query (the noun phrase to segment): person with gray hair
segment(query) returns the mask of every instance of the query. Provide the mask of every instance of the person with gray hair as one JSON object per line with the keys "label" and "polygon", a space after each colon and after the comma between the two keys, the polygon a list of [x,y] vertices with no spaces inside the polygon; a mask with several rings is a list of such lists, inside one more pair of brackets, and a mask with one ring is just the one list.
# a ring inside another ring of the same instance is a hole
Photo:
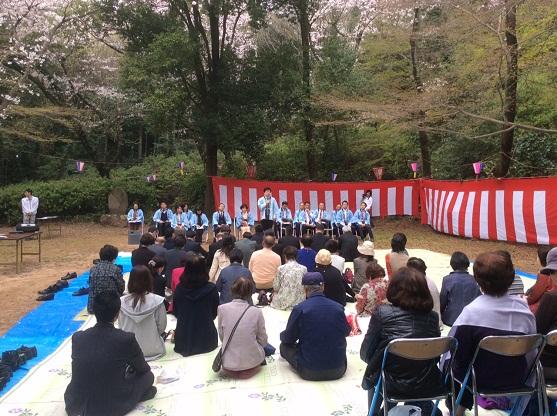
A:
{"label": "person with gray hair", "polygon": [[344,309],[340,304],[325,297],[323,293],[324,287],[323,276],[318,272],[309,272],[304,274],[302,281],[307,299],[294,307],[290,315],[286,328],[280,335],[280,354],[303,379],[311,381],[322,381],[339,379],[345,374],[347,366],[346,349],[346,338],[350,332],[350,327],[345,316]]}
{"label": "person with gray hair", "polygon": [[353,262],[353,260],[359,256],[358,250],[358,238],[353,234],[350,225],[346,225],[342,228],[343,234],[338,238],[339,248],[339,252],[340,256],[344,258],[346,262]]}

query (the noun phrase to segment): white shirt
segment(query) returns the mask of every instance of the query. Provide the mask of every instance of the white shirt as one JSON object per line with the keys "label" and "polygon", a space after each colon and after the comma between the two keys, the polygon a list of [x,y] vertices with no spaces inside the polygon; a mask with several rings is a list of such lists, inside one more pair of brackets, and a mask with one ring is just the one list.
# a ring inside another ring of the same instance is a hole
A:
{"label": "white shirt", "polygon": [[373,199],[370,195],[369,197],[364,197],[361,201],[366,203],[366,210],[372,209],[371,208],[373,203]]}
{"label": "white shirt", "polygon": [[39,200],[37,197],[33,196],[30,198],[26,197],[22,198],[21,202],[22,210],[23,214],[36,214],[37,210],[38,210]]}

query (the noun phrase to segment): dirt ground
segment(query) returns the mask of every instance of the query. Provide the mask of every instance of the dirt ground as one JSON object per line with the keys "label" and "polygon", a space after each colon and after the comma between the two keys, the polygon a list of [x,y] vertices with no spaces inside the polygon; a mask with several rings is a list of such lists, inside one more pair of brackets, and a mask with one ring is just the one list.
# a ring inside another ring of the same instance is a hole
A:
{"label": "dirt ground", "polygon": [[[36,307],[40,303],[35,301],[38,291],[53,283],[68,272],[75,271],[79,274],[88,269],[92,264],[93,259],[97,258],[100,247],[105,244],[113,244],[122,251],[131,251],[136,247],[127,245],[127,234],[125,228],[106,227],[91,223],[64,223],[61,235],[45,236],[42,241],[42,260],[40,264],[35,256],[24,257],[23,273],[15,275],[15,266],[0,266],[0,336],[4,333],[25,314]],[[531,246],[463,239],[439,234],[411,219],[386,219],[376,220],[375,243],[377,248],[389,248],[391,235],[396,232],[404,232],[408,238],[408,248],[420,248],[449,254],[456,250],[464,251],[472,258],[483,251],[507,250],[512,254],[516,267],[528,272],[537,272],[536,247]],[[3,242],[0,246],[0,262],[13,261],[14,249],[8,250]],[[10,229],[0,226],[0,233],[6,233]]]}

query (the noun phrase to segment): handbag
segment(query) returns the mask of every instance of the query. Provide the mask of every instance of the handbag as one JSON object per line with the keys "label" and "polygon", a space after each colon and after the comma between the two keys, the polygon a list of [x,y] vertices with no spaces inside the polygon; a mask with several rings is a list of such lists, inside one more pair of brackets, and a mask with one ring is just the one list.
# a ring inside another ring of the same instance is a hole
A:
{"label": "handbag", "polygon": [[221,369],[223,356],[229,346],[238,325],[245,314],[251,305],[248,305],[234,326],[228,339],[228,341],[224,348],[221,347],[218,352],[214,359],[212,366],[212,370],[215,372],[219,372]]}

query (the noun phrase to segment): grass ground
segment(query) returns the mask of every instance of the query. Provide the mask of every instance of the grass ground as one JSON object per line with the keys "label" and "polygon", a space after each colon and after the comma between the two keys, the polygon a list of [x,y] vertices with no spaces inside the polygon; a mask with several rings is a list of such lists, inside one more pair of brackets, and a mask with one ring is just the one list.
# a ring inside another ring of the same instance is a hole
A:
{"label": "grass ground", "polygon": [[[103,244],[113,244],[122,251],[132,251],[135,246],[128,246],[126,228],[106,227],[91,223],[63,224],[62,234],[43,239],[42,250],[42,262],[38,263],[35,257],[24,257],[23,273],[15,275],[15,267],[0,266],[0,336],[4,333],[24,315],[38,305],[36,301],[37,291],[43,289],[70,271],[83,272],[91,266],[93,259],[97,258],[99,249]],[[389,248],[391,235],[396,232],[403,232],[408,236],[408,248],[420,248],[449,254],[457,250],[465,252],[472,258],[484,251],[507,250],[512,254],[516,267],[529,272],[537,272],[536,248],[531,246],[465,239],[439,234],[415,220],[405,218],[403,219],[386,219],[376,221],[375,242],[377,248]],[[0,245],[0,262],[13,261],[14,249],[4,243]],[[7,233],[9,229],[0,227],[0,233]]]}

